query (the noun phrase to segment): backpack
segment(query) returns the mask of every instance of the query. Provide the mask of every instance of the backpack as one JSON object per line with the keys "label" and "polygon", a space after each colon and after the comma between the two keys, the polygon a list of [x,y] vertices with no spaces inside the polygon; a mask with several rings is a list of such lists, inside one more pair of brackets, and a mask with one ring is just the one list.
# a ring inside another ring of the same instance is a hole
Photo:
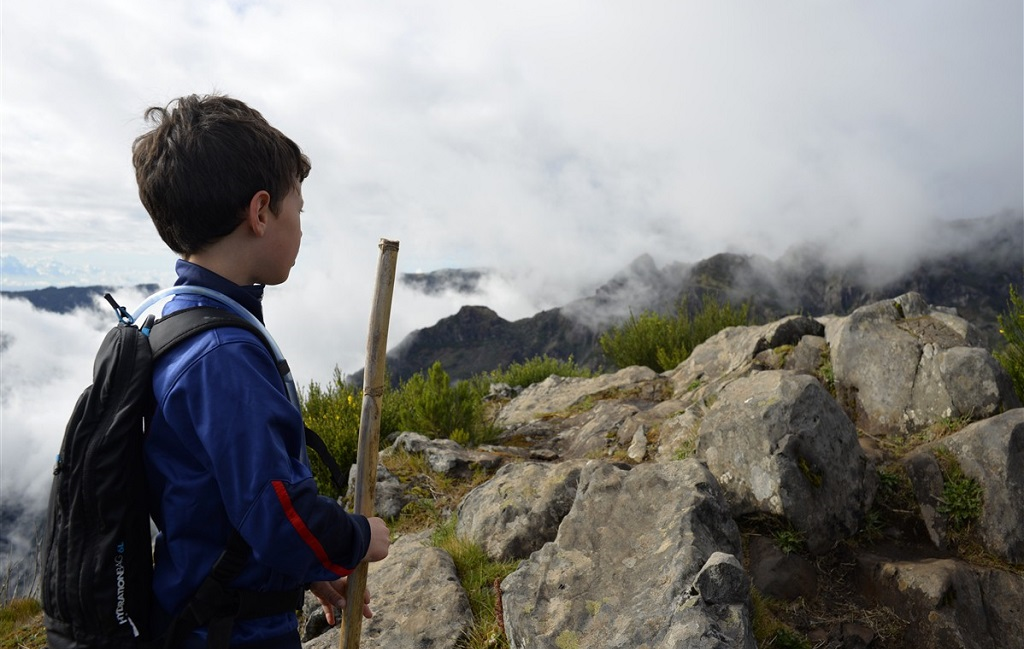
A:
{"label": "backpack", "polygon": [[[209,626],[208,646],[227,647],[234,620],[295,611],[301,600],[302,590],[265,593],[233,590],[227,585],[240,574],[252,551],[237,531],[201,586],[162,638],[154,638],[150,619],[152,607],[152,545],[143,458],[143,443],[146,421],[153,408],[152,371],[154,360],[178,343],[199,332],[222,326],[240,327],[253,331],[270,350],[287,385],[291,379],[287,364],[263,327],[222,308],[198,307],[181,310],[159,319],[151,315],[141,325],[108,294],[104,295],[118,313],[119,323],[108,332],[95,357],[92,384],[82,392],[70,417],[55,466],[42,549],[42,600],[48,644],[52,649],[118,649],[174,646],[194,628]],[[340,468],[318,435],[306,427],[307,444],[323,459],[339,488],[345,483]],[[292,382],[288,395],[297,402]],[[181,288],[163,292],[199,292]]]}

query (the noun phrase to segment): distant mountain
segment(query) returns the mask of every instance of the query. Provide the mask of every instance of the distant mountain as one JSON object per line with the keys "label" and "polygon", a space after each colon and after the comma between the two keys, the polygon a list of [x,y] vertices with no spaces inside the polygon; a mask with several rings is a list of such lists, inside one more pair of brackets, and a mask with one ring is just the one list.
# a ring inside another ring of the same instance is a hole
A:
{"label": "distant mountain", "polygon": [[[52,287],[22,291],[0,291],[1,294],[7,297],[26,300],[39,309],[64,314],[69,313],[78,308],[91,308],[94,304],[95,298],[116,290],[117,287],[103,286],[73,287]],[[160,288],[157,284],[145,284],[135,287],[141,291],[151,294]]]}
{"label": "distant mountain", "polygon": [[388,353],[388,371],[393,381],[403,380],[439,361],[453,379],[463,378],[542,355],[563,359],[573,358],[580,364],[594,365],[598,360],[595,356],[598,352],[596,333],[591,329],[567,317],[557,309],[541,312],[529,318],[511,322],[499,317],[492,309],[482,306],[464,306],[454,315],[443,319],[433,326],[413,332]]}
{"label": "distant mountain", "polygon": [[774,262],[762,256],[721,253],[693,264],[673,263],[659,269],[650,255],[642,255],[595,291],[593,295],[516,322],[508,322],[483,306],[468,307],[430,327],[413,332],[387,355],[392,379],[406,378],[439,360],[453,380],[467,378],[477,373],[545,354],[564,359],[571,354],[578,363],[596,368],[605,363],[597,342],[604,330],[646,310],[669,314],[684,302],[691,310],[699,307],[705,294],[736,304],[749,302],[754,319],[768,321],[793,313],[846,315],[857,307],[912,291],[920,293],[932,305],[956,308],[959,314],[977,326],[991,348],[1001,342],[995,317],[1005,310],[1010,286],[1024,287],[1024,215],[1008,212],[991,217],[952,222],[931,228],[927,238],[941,243],[934,252],[915,260],[901,260],[906,269],[879,281],[880,272],[863,262],[836,264],[824,259],[812,245],[796,246]]}

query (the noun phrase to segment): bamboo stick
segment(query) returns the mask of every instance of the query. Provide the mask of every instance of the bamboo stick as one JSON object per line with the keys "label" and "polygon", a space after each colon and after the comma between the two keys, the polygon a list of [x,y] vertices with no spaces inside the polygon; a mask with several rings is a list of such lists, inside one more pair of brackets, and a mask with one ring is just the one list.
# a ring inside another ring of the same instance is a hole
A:
{"label": "bamboo stick", "polygon": [[[356,513],[369,517],[374,515],[374,502],[379,444],[380,422],[385,376],[385,363],[387,340],[399,242],[381,239],[379,244],[380,254],[368,333],[363,395],[357,451],[354,509]],[[348,579],[345,608],[342,619],[341,649],[358,649],[361,635],[363,603],[368,563],[362,561]]]}

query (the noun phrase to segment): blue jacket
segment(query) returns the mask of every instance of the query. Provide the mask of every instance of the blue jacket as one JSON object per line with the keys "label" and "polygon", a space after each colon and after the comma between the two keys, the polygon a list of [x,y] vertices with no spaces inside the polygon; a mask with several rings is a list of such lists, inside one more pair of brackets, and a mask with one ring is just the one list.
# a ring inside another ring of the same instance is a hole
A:
{"label": "blue jacket", "polygon": [[[252,558],[234,585],[247,590],[268,591],[293,589],[314,581],[333,580],[346,575],[365,557],[370,537],[367,518],[346,513],[334,500],[319,495],[307,461],[302,416],[289,400],[272,356],[256,335],[241,328],[223,327],[196,334],[160,358],[155,365],[153,383],[156,406],[145,441],[146,468],[152,515],[159,531],[155,544],[154,597],[163,614],[176,614],[208,574],[236,528],[253,549]],[[178,260],[176,285],[199,285],[219,291],[247,308],[262,321],[262,286],[241,287],[199,266]],[[297,621],[294,613],[235,623],[232,646],[272,642],[276,646],[298,646]],[[206,297],[180,294],[167,303],[164,313],[198,305],[223,306]],[[205,638],[205,629],[193,639]]]}

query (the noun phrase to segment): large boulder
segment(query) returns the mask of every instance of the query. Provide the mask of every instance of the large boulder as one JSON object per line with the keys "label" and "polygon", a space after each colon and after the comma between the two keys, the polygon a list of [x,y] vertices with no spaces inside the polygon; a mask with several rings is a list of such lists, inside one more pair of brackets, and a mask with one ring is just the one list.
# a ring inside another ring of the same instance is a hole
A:
{"label": "large boulder", "polygon": [[[428,546],[429,532],[399,538],[391,547],[387,559],[369,565],[367,583],[371,596],[372,618],[362,622],[360,645],[368,647],[415,647],[423,649],[455,649],[473,626],[473,616],[466,593],[462,588],[451,557],[442,550]],[[304,643],[304,649],[332,649],[340,644],[340,625]]]}
{"label": "large boulder", "polygon": [[694,386],[703,383],[713,383],[730,380],[744,375],[750,371],[755,359],[761,352],[785,346],[797,346],[804,336],[824,336],[825,328],[819,321],[803,316],[791,316],[765,325],[755,326],[729,327],[719,332],[693,349],[689,357],[675,368],[664,373],[672,381],[674,398],[684,398],[694,391]]}
{"label": "large boulder", "polygon": [[839,541],[855,534],[873,500],[878,476],[859,445],[855,428],[826,390],[813,377],[784,370],[760,372],[733,382],[723,390],[702,421],[698,433],[697,454],[719,480],[735,516],[759,512],[782,516],[804,535],[809,550],[816,553],[825,551]]}
{"label": "large boulder", "polygon": [[1024,563],[1024,408],[1018,408],[1000,415],[976,422],[956,433],[920,447],[903,460],[919,503],[922,518],[933,542],[940,548],[946,548],[951,530],[941,504],[948,499],[945,493],[950,478],[945,476],[940,456],[944,450],[966,478],[980,486],[981,504],[979,517],[972,525],[970,531],[988,551],[1010,563]]}
{"label": "large boulder", "polygon": [[554,540],[560,523],[574,502],[581,469],[585,461],[550,464],[531,462],[521,462],[506,465],[490,480],[471,491],[462,501],[457,510],[457,534],[479,545],[493,560],[504,561],[525,558],[548,542]]}
{"label": "large boulder", "polygon": [[662,647],[755,648],[750,625],[749,584],[740,566],[741,544],[737,528],[715,478],[696,460],[638,465],[631,470],[595,460],[583,467],[574,505],[562,522],[555,540],[542,547],[501,583],[505,628],[511,646],[518,649],[530,647]]}
{"label": "large boulder", "polygon": [[606,374],[591,378],[551,376],[543,381],[527,387],[516,397],[502,407],[495,422],[498,426],[509,428],[528,423],[549,414],[563,412],[586,399],[611,393],[642,392],[649,386],[656,391],[659,380],[658,374],[648,367],[633,366],[622,369],[613,374]]}
{"label": "large boulder", "polygon": [[966,417],[980,419],[1019,405],[1007,375],[986,349],[974,346],[980,338],[969,324],[944,310],[932,308],[916,293],[909,293],[899,297],[859,308],[845,318],[833,319],[826,328],[835,380],[841,399],[863,429],[885,433],[916,431],[946,419]]}

